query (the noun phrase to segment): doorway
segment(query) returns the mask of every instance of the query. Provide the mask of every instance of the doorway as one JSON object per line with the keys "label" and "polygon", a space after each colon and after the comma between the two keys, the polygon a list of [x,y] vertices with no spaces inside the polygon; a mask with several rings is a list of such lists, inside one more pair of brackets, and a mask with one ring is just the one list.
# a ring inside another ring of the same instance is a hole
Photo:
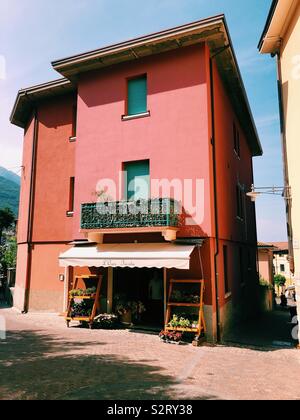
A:
{"label": "doorway", "polygon": [[162,269],[152,268],[115,268],[114,271],[113,289],[114,303],[114,310],[118,301],[127,302],[134,302],[141,303],[142,311],[138,316],[133,315],[133,321],[135,324],[147,327],[157,327],[161,328],[164,324],[164,296],[165,292],[164,287],[164,273]]}

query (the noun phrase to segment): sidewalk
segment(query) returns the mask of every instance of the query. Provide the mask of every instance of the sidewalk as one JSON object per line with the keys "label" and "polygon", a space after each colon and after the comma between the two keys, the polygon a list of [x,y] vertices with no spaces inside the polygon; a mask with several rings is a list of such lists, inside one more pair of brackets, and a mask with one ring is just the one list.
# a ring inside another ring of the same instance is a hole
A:
{"label": "sidewalk", "polygon": [[294,349],[237,347],[229,344],[215,347],[174,346],[161,343],[156,335],[150,335],[123,330],[111,331],[81,329],[76,326],[67,329],[63,318],[47,314],[34,314],[22,315],[11,309],[1,309],[0,316],[5,318],[7,326],[7,339],[0,341],[0,399],[21,400],[143,400],[182,400],[186,399],[223,400],[274,400],[279,398],[283,400],[300,400],[300,352]]}

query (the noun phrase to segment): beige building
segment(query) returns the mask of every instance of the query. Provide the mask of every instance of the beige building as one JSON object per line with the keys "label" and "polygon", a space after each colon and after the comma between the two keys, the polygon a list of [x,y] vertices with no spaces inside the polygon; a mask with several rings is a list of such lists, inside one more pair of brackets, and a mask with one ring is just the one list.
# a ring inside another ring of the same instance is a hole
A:
{"label": "beige building", "polygon": [[300,0],[274,0],[259,45],[260,52],[264,54],[270,54],[277,58],[278,68],[278,75],[279,97],[281,117],[282,144],[285,173],[285,195],[287,206],[287,215],[289,242],[289,254],[291,258],[291,270],[295,272],[295,280],[298,298],[298,312],[300,315],[300,165],[299,161],[300,153]]}
{"label": "beige building", "polygon": [[260,279],[266,281],[272,285],[274,284],[274,277],[273,256],[274,246],[270,244],[260,243],[258,243],[258,257],[259,271]]}
{"label": "beige building", "polygon": [[284,276],[287,279],[286,286],[287,287],[294,285],[295,283],[294,275],[291,270],[290,263],[288,244],[287,242],[280,242],[278,243],[274,243],[273,257],[274,273],[275,275],[279,274]]}

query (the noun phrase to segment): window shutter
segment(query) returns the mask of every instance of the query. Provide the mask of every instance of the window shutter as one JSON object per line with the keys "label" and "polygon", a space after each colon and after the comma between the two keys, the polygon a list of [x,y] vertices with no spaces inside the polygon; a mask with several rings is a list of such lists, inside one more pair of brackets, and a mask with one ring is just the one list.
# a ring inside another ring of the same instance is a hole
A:
{"label": "window shutter", "polygon": [[134,79],[128,81],[128,105],[127,103],[128,111],[128,115],[133,115],[147,112],[147,78],[148,77],[145,76]]}

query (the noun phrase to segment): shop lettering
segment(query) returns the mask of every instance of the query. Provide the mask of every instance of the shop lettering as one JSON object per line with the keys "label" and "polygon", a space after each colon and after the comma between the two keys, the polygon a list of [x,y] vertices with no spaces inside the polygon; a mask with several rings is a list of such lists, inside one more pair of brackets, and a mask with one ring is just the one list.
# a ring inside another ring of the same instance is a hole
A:
{"label": "shop lettering", "polygon": [[102,264],[100,264],[104,267],[130,267],[134,268],[135,267],[135,263],[133,261],[129,260],[130,261],[124,260],[102,260]]}

